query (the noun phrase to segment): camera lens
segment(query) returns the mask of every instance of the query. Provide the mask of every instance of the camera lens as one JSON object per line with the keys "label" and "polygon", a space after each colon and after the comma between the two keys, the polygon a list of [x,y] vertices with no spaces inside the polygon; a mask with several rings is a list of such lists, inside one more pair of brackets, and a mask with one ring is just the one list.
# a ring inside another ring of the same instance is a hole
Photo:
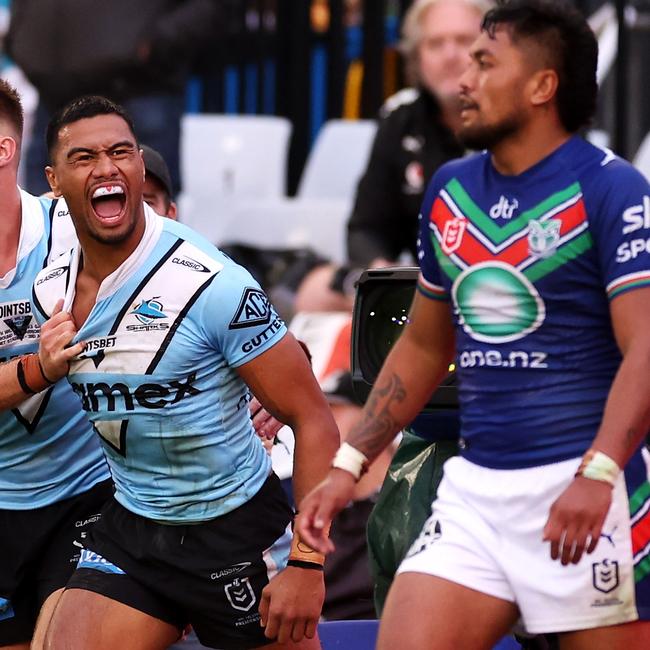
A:
{"label": "camera lens", "polygon": [[361,316],[363,324],[362,343],[365,352],[360,355],[363,376],[374,381],[389,351],[401,334],[408,321],[408,313],[413,298],[414,288],[413,282],[394,282],[380,286],[369,294],[364,302]]}

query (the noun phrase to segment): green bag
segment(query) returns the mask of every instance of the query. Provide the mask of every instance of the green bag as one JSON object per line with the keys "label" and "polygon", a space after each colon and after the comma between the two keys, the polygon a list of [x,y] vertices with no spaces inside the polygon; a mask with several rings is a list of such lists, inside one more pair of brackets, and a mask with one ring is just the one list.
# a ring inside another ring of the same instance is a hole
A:
{"label": "green bag", "polygon": [[381,616],[386,597],[398,566],[421,531],[424,523],[431,513],[431,505],[442,477],[442,466],[446,460],[458,452],[457,441],[452,440],[433,443],[406,431],[389,467],[375,506],[368,520],[367,532],[369,561],[374,580],[374,598],[377,615]]}

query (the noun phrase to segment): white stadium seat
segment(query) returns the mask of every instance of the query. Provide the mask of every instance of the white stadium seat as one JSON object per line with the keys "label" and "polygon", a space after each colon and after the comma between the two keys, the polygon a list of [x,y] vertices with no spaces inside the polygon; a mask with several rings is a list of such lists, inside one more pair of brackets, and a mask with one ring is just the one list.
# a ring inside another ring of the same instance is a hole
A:
{"label": "white stadium seat", "polygon": [[218,243],[240,243],[265,248],[300,248],[307,247],[336,262],[343,262],[345,258],[345,228],[352,204],[346,200],[306,199],[285,199],[241,202],[233,206],[232,216],[219,234]]}
{"label": "white stadium seat", "polygon": [[330,120],[323,125],[308,157],[300,182],[297,194],[299,198],[322,199],[338,199],[351,201],[355,194],[358,181],[366,166],[378,124],[373,120]]}
{"label": "white stadium seat", "polygon": [[181,153],[181,167],[184,191],[191,195],[208,195],[227,199],[236,197],[249,198],[278,197],[286,194],[286,164],[291,124],[286,118],[271,116],[252,116],[209,114],[186,114],[182,120]]}
{"label": "white stadium seat", "polygon": [[221,241],[221,231],[228,227],[227,223],[232,216],[233,205],[242,200],[276,198],[285,195],[288,146],[292,128],[290,121],[282,117],[209,114],[186,114],[182,119],[181,162],[183,189],[178,201],[179,219],[214,242]]}

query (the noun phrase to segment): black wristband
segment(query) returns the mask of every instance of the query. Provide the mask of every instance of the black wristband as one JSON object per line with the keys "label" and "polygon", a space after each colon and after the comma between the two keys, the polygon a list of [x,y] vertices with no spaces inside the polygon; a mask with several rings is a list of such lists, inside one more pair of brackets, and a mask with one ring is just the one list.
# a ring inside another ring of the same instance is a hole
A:
{"label": "black wristband", "polygon": [[40,357],[38,357],[38,363],[40,372],[42,376],[45,381],[52,385],[57,382],[52,381],[48,378],[45,373],[42,365],[40,361]]}
{"label": "black wristband", "polygon": [[323,566],[317,563],[306,561],[299,560],[289,559],[286,566],[289,566],[306,569],[310,569],[314,570],[323,571]]}
{"label": "black wristband", "polygon": [[26,381],[22,361],[22,359],[18,359],[17,368],[17,378],[20,386],[23,391],[24,392],[31,395],[35,395],[35,391],[30,388]]}

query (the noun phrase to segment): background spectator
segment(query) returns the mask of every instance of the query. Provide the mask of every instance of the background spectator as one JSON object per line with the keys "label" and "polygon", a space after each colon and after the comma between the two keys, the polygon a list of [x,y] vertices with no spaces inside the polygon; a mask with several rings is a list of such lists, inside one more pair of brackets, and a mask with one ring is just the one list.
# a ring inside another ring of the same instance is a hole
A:
{"label": "background spectator", "polygon": [[48,158],[42,136],[51,113],[75,97],[86,94],[102,94],[122,103],[133,117],[139,140],[156,148],[169,164],[174,194],[180,189],[179,154],[180,120],[185,108],[185,88],[192,60],[202,44],[216,33],[218,3],[213,0],[143,0],[135,4],[129,0],[115,0],[109,3],[93,3],[91,9],[85,0],[22,0],[12,5],[10,29],[7,39],[8,52],[38,91],[40,98],[34,125],[35,135],[27,151],[25,183],[31,192],[39,194],[48,190],[43,170]]}
{"label": "background spectator", "polygon": [[459,121],[458,80],[466,66],[468,47],[477,35],[482,15],[490,5],[484,0],[417,0],[405,15],[401,48],[405,58],[408,76],[414,87],[401,91],[389,99],[381,109],[381,119],[366,172],[360,181],[353,211],[348,226],[348,255],[353,264],[364,267],[387,265],[398,260],[403,252],[411,253],[414,260],[418,214],[426,185],[435,170],[447,160],[463,155],[464,148],[457,142],[453,132]]}

